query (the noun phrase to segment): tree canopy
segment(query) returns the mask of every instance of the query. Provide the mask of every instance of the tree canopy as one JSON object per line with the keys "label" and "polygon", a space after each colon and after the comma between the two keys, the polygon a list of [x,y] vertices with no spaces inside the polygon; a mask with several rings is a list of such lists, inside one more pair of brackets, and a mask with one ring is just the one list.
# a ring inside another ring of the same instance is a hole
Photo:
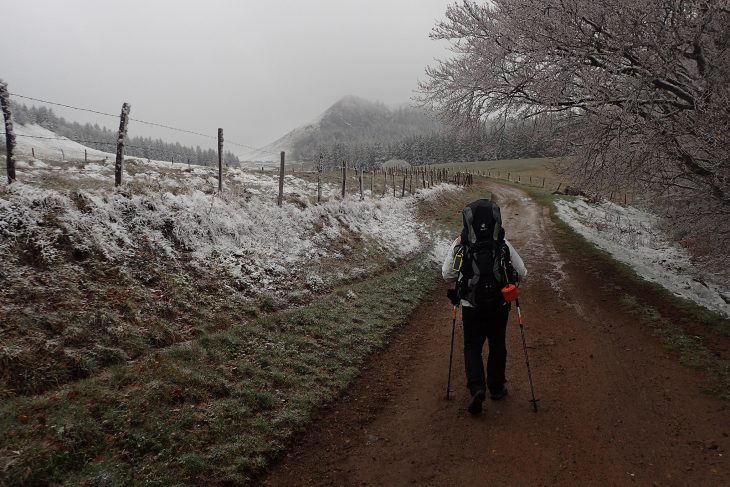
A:
{"label": "tree canopy", "polygon": [[538,116],[551,118],[554,141],[565,155],[574,155],[572,172],[587,188],[602,191],[629,186],[652,193],[655,202],[682,200],[682,205],[663,205],[682,209],[673,215],[679,220],[696,225],[699,219],[714,229],[713,238],[724,240],[729,236],[730,188],[730,3],[726,0],[693,1],[673,0],[494,0],[486,4],[467,1],[448,7],[446,18],[435,26],[432,38],[451,41],[453,56],[427,69],[427,78],[420,86],[422,100],[437,110],[450,123],[463,126],[501,117],[526,118]]}

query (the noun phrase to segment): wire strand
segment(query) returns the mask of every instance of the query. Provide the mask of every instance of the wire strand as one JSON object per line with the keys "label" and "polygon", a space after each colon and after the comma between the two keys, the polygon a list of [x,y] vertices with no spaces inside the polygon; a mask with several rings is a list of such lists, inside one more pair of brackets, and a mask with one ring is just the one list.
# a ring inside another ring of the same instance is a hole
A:
{"label": "wire strand", "polygon": [[[20,134],[16,134],[16,137],[24,137],[36,139],[69,141],[81,144],[100,144],[113,146],[118,145],[116,141],[112,142],[102,141],[82,140],[76,140],[65,137],[53,137],[39,136]],[[129,144],[125,144],[125,148],[144,150],[172,155],[176,155],[186,159],[190,157],[190,154],[185,154],[166,149],[156,148]],[[145,157],[143,156],[137,156],[128,154],[127,157]],[[85,149],[99,150],[92,147],[85,147]],[[0,135],[4,136],[7,134],[3,132]],[[69,149],[72,150],[81,150],[79,149]]]}
{"label": "wire strand", "polygon": [[77,107],[50,101],[27,96],[14,93],[8,93],[11,95],[17,97],[35,101],[48,104],[53,105],[59,106],[71,109],[93,113],[106,116],[117,118],[120,116],[112,114],[91,109]]}
{"label": "wire strand", "polygon": [[[91,109],[74,106],[14,93],[8,93],[16,97],[71,109],[117,118],[120,116]],[[214,140],[218,140],[216,136],[176,127],[162,123],[147,121],[130,117],[129,120],[148,125],[203,137]],[[226,143],[239,147],[259,151],[270,154],[277,155],[270,151],[233,141],[227,139]]]}

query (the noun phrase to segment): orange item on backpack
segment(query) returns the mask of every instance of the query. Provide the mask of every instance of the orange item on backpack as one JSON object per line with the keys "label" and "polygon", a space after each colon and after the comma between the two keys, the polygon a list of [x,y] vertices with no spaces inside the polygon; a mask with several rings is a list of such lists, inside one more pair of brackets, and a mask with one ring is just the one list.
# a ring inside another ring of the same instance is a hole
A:
{"label": "orange item on backpack", "polygon": [[509,284],[500,290],[506,302],[511,303],[519,298],[519,294],[517,286],[513,284]]}

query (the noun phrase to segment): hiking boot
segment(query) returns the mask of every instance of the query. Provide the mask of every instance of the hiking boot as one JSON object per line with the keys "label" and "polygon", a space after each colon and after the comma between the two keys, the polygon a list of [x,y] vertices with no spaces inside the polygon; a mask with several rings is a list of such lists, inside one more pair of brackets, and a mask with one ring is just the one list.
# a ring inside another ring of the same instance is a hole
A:
{"label": "hiking boot", "polygon": [[486,395],[485,390],[478,390],[472,397],[472,399],[468,407],[468,412],[473,415],[479,415],[482,411],[482,404],[485,399]]}
{"label": "hiking boot", "polygon": [[494,393],[490,393],[490,398],[493,400],[497,401],[503,399],[508,393],[507,387],[503,387],[499,392]]}

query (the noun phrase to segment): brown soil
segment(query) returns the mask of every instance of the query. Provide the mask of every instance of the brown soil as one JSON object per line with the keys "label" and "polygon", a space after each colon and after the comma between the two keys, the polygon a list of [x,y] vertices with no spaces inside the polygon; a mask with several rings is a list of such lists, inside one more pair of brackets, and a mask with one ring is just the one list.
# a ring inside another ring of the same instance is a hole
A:
{"label": "brown soil", "polygon": [[509,233],[508,237],[524,258],[530,274],[522,289],[522,304],[539,412],[532,412],[524,357],[514,311],[508,328],[508,397],[496,403],[487,399],[485,413],[475,418],[466,413],[467,400],[460,343],[462,330],[457,326],[451,401],[445,398],[452,311],[444,297],[445,284],[425,301],[385,351],[375,357],[343,397],[322,413],[262,483],[269,486],[310,485],[450,485],[461,486],[494,485],[658,485],[729,486],[730,412],[727,403],[702,392],[703,372],[680,365],[676,355],[667,351],[650,331],[614,303],[617,290],[607,291],[600,268],[587,272],[580,257],[561,254],[555,243],[556,231],[545,211],[516,189],[495,186]]}

